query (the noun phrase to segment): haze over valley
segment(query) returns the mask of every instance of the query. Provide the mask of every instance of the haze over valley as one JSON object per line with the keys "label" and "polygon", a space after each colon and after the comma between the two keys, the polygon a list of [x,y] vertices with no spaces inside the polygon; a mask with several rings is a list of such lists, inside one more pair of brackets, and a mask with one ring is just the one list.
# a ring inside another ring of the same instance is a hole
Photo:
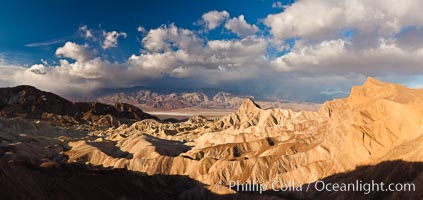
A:
{"label": "haze over valley", "polygon": [[[129,92],[115,92],[88,99],[91,100],[111,104],[122,102],[138,106],[139,107],[148,112],[156,115],[163,119],[169,118],[182,119],[199,115],[207,117],[220,117],[226,114],[236,111],[246,98],[255,98],[252,96],[235,95],[228,92],[219,91],[208,95],[201,92],[192,92],[172,93],[166,94],[154,92],[150,90],[141,89]],[[275,100],[262,100],[257,102],[264,108],[289,108],[297,111],[301,110],[314,111],[319,110],[320,104],[315,103],[298,102]]]}

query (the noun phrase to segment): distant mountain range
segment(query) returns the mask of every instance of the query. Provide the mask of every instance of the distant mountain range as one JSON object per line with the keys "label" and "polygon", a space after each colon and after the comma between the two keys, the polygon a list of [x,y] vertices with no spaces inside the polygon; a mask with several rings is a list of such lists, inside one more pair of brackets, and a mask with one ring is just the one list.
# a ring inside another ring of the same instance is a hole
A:
{"label": "distant mountain range", "polygon": [[177,109],[190,107],[219,108],[237,108],[242,102],[245,97],[241,96],[234,95],[230,93],[226,92],[219,92],[214,95],[210,97],[202,92],[192,92],[172,93],[162,94],[149,90],[138,90],[140,91],[128,92],[120,92],[112,94],[100,96],[94,100],[106,103],[124,102],[135,105],[141,105],[161,109]]}
{"label": "distant mountain range", "polygon": [[[148,110],[152,109],[167,110],[190,108],[215,109],[230,109],[235,110],[240,106],[245,98],[256,99],[252,96],[238,95],[223,91],[204,93],[206,92],[189,92],[169,93],[157,92],[153,90],[143,89],[133,90],[121,92],[117,91],[95,97],[90,100],[111,104],[119,102],[122,102],[138,106]],[[290,108],[296,110],[317,110],[321,104],[319,104],[300,102],[294,102],[278,100],[276,101],[257,101],[265,108],[277,107],[286,108]]]}

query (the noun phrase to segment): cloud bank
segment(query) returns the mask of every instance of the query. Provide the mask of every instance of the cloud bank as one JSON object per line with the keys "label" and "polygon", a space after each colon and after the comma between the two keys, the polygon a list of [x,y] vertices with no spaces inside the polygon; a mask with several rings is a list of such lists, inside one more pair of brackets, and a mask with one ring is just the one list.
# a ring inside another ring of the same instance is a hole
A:
{"label": "cloud bank", "polygon": [[[280,13],[269,15],[255,24],[247,21],[243,15],[233,17],[226,11],[211,11],[203,14],[200,19],[200,28],[207,31],[185,29],[172,23],[148,30],[139,25],[138,29],[143,35],[139,52],[132,55],[120,62],[109,61],[101,52],[107,49],[119,47],[119,41],[130,36],[123,31],[103,31],[98,36],[86,26],[81,26],[79,30],[86,43],[67,42],[55,51],[60,63],[53,65],[39,64],[28,67],[6,65],[0,63],[0,86],[27,84],[63,94],[71,94],[88,92],[101,88],[125,87],[149,84],[168,84],[169,88],[174,84],[237,90],[265,98],[281,98],[294,100],[321,101],[334,97],[345,96],[352,85],[359,84],[368,76],[375,76],[382,79],[416,86],[422,84],[417,82],[422,74],[423,46],[423,17],[418,8],[423,7],[422,1],[414,0],[397,1],[335,0],[300,0],[288,6],[275,3],[274,8],[284,8]],[[214,29],[221,29],[224,35],[226,31],[237,35],[226,39],[208,39],[207,32]],[[101,51],[91,45],[92,40],[101,42]]]}

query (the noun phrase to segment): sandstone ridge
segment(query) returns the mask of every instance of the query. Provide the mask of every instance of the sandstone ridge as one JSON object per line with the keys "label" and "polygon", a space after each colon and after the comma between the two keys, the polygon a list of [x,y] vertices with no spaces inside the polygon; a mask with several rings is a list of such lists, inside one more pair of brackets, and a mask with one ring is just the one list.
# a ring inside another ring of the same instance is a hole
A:
{"label": "sandstone ridge", "polygon": [[[216,194],[234,194],[227,186],[231,180],[237,180],[243,183],[253,180],[270,185],[273,181],[290,182],[300,185],[323,179],[341,181],[351,181],[354,177],[336,176],[338,174],[348,174],[362,177],[364,172],[353,172],[363,166],[376,166],[382,163],[387,163],[392,171],[389,176],[389,181],[402,180],[400,172],[396,167],[409,166],[403,163],[418,163],[411,166],[418,166],[423,160],[423,90],[407,88],[401,85],[382,82],[370,77],[363,85],[353,87],[349,97],[325,102],[319,111],[297,111],[276,108],[262,109],[251,99],[245,99],[237,111],[221,118],[209,119],[199,116],[180,123],[165,123],[152,119],[147,119],[105,130],[98,130],[85,133],[66,131],[51,126],[13,119],[0,120],[0,136],[4,139],[1,148],[2,159],[11,160],[19,159],[38,165],[51,162],[95,166],[139,172],[148,175],[185,176],[202,184],[204,188]],[[317,193],[300,193],[286,198],[312,199],[316,198]],[[421,185],[421,169],[406,179]],[[365,176],[369,180],[379,177],[377,173],[372,173]],[[26,135],[15,134],[21,130],[28,130]],[[41,129],[55,134],[45,135]],[[42,153],[30,154],[35,151]],[[270,194],[278,196],[285,194]],[[393,200],[396,196],[392,193]],[[388,180],[385,176],[382,180]],[[406,195],[417,195],[410,193]],[[343,196],[339,198],[350,198]]]}

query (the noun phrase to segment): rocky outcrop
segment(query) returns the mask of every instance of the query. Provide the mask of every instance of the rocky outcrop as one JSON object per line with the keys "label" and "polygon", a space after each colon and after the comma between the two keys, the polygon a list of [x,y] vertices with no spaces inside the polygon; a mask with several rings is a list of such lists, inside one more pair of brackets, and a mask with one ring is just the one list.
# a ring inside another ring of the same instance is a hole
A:
{"label": "rocky outcrop", "polygon": [[127,123],[131,123],[145,119],[159,119],[154,116],[145,113],[140,109],[132,105],[121,103],[115,103],[114,105],[110,105],[94,102],[72,102],[65,99],[52,93],[42,91],[30,86],[19,86],[11,88],[0,88],[0,117],[9,118],[20,117],[30,119],[39,119],[44,120],[54,125],[67,126],[78,124],[87,124],[106,127],[117,126]]}
{"label": "rocky outcrop", "polygon": [[[143,173],[149,176],[165,175],[170,176],[184,176],[201,183],[202,187],[215,194],[233,195],[234,191],[228,189],[229,181],[235,181],[244,184],[254,181],[271,185],[275,180],[279,183],[293,183],[298,186],[322,179],[335,182],[350,182],[354,179],[411,182],[421,184],[421,163],[423,159],[423,90],[405,88],[400,85],[381,82],[370,77],[362,86],[353,87],[349,97],[326,102],[319,111],[295,111],[288,109],[263,109],[251,99],[245,99],[236,112],[217,119],[207,119],[199,116],[180,123],[164,123],[149,119],[111,129],[92,131],[85,136],[77,138],[66,138],[53,144],[62,148],[40,150],[41,143],[25,144],[25,147],[3,148],[3,159],[15,160],[18,154],[22,160],[33,159],[32,163],[41,164],[51,162],[60,151],[66,159],[59,161],[64,163],[119,169]],[[266,195],[295,199],[307,199],[336,197],[337,194],[312,191],[308,193],[276,194],[266,190]],[[390,168],[389,179],[374,172],[385,167]],[[341,193],[339,199],[362,198],[354,193]],[[399,193],[380,194],[375,192],[375,196],[396,198]],[[10,131],[5,134],[12,141],[21,140]],[[402,179],[399,167],[407,171],[408,179]],[[19,154],[19,148],[28,149],[23,152],[42,152],[37,154]],[[4,142],[6,146],[17,146],[12,143]],[[198,191],[191,191],[191,194],[198,194]]]}
{"label": "rocky outcrop", "polygon": [[[405,159],[405,157],[394,157],[392,153],[397,151],[395,147],[404,143],[411,138],[421,137],[423,122],[422,91],[409,89],[397,85],[385,83],[369,78],[363,86],[353,88],[351,95],[347,98],[326,102],[319,112],[295,112],[291,110],[277,109],[263,110],[250,99],[245,100],[238,111],[213,122],[206,123],[202,126],[195,129],[178,130],[173,134],[161,134],[143,129],[137,131],[136,124],[126,130],[131,133],[127,138],[117,139],[117,145],[124,151],[134,154],[133,159],[120,158],[91,161],[91,156],[87,156],[89,162],[114,167],[146,172],[150,174],[180,174],[187,175],[206,184],[212,185],[218,182],[227,182],[231,180],[247,181],[252,179],[267,182],[278,180],[286,181],[293,180],[299,184],[315,181],[330,175],[351,170],[360,165],[373,164],[390,159]],[[170,141],[178,140],[187,142],[172,146],[181,154],[172,156],[156,151],[163,144],[155,142],[161,138],[165,138]],[[126,129],[119,129],[111,133],[106,139],[115,140],[115,135],[121,135]],[[191,147],[190,151],[179,151],[185,146]],[[72,152],[80,152],[76,147],[69,152],[72,159]],[[413,158],[419,160],[417,153],[411,153]],[[153,152],[146,157],[145,152]],[[148,139],[150,136],[157,139]]]}
{"label": "rocky outcrop", "polygon": [[[149,174],[176,174],[185,175],[209,185],[220,182],[257,180],[267,183],[277,180],[302,184],[315,181],[330,175],[351,170],[360,165],[376,164],[389,159],[409,159],[408,161],[421,161],[420,149],[397,150],[398,145],[408,147],[409,139],[422,137],[423,118],[422,91],[409,89],[397,85],[385,83],[370,78],[363,86],[353,88],[351,95],[347,98],[326,102],[319,112],[295,112],[291,110],[279,109],[263,110],[250,99],[245,100],[237,112],[210,122],[203,122],[199,127],[185,124],[177,124],[172,134],[166,134],[168,129],[162,125],[156,130],[141,128],[142,121],[127,128],[122,127],[108,133],[105,139],[115,141],[121,150],[133,154],[133,158],[114,158],[102,155],[100,159],[90,154],[79,154],[81,146],[76,146],[68,152],[69,157],[75,160],[82,157],[86,158],[85,162],[94,164],[145,172]],[[166,151],[159,151],[167,144]],[[171,151],[180,153],[170,155]],[[121,139],[122,134],[129,135]]]}

